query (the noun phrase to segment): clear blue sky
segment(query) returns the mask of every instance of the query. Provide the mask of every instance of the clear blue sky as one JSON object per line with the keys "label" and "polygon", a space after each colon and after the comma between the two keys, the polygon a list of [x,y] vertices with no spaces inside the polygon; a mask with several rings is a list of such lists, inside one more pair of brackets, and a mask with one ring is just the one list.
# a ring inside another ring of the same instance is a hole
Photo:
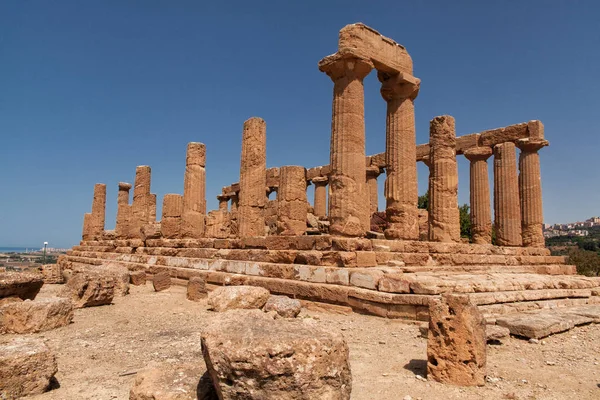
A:
{"label": "clear blue sky", "polygon": [[[238,180],[242,124],[251,115],[267,120],[267,166],[294,165],[316,166],[328,163],[332,91],[332,81],[317,69],[319,59],[336,51],[337,33],[345,24],[362,21],[406,46],[413,58],[415,75],[423,80],[416,103],[417,143],[427,142],[429,122],[435,115],[454,115],[459,135],[536,119],[543,121],[550,146],[541,151],[545,220],[550,223],[581,220],[600,213],[599,165],[600,55],[600,2],[596,1],[348,1],[45,1],[4,0],[0,6],[0,246],[35,246],[46,240],[54,247],[68,247],[80,241],[83,212],[90,212],[93,186],[97,182],[107,183],[107,230],[115,226],[117,181],[133,181],[135,165],[149,164],[153,170],[152,191],[161,198],[166,193],[182,193],[186,142],[199,141],[207,145],[207,193],[209,210],[217,207],[216,197],[221,187]],[[374,73],[365,80],[367,153],[385,150],[385,105]],[[459,202],[468,202],[468,163],[460,160]],[[419,166],[419,193],[426,191],[426,170]]]}

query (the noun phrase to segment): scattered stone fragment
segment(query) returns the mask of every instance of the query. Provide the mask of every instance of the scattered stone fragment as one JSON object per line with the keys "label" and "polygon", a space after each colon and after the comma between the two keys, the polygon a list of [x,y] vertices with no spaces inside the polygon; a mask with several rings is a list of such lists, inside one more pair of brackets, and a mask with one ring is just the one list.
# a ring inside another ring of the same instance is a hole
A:
{"label": "scattered stone fragment", "polygon": [[115,280],[115,296],[124,296],[129,293],[129,289],[130,273],[128,269],[120,265],[114,264],[107,264],[96,267],[99,273],[103,273],[114,278]]}
{"label": "scattered stone fragment", "polygon": [[130,274],[130,282],[131,284],[136,286],[145,285],[146,281],[146,275],[145,271],[132,271]]}
{"label": "scattered stone fragment", "polygon": [[549,312],[527,313],[517,314],[504,316],[497,318],[496,323],[509,329],[511,334],[517,336],[539,339],[553,334],[569,330],[574,327],[573,320],[564,316],[564,315],[554,311]]}
{"label": "scattered stone fragment", "polygon": [[171,280],[170,276],[168,272],[160,272],[155,274],[154,275],[152,281],[154,290],[157,292],[165,290],[171,287]]}
{"label": "scattered stone fragment", "polygon": [[74,308],[70,299],[62,298],[45,298],[33,301],[29,300],[6,304],[0,307],[0,332],[5,333],[18,333],[18,334],[39,332],[49,330],[68,325],[73,320]]}
{"label": "scattered stone fragment", "polygon": [[509,337],[510,331],[508,328],[496,325],[486,325],[486,336],[487,342],[500,341],[505,338]]}
{"label": "scattered stone fragment", "polygon": [[41,270],[43,278],[44,283],[51,284],[63,284],[65,280],[63,275],[62,264],[56,263],[54,264],[46,264],[41,266]]}
{"label": "scattered stone fragment", "polygon": [[75,307],[79,308],[104,305],[111,304],[114,297],[115,287],[115,278],[104,274],[89,270],[91,271],[82,271],[74,273],[68,280],[61,293],[62,297],[66,297],[71,298]]}
{"label": "scattered stone fragment", "polygon": [[196,276],[190,278],[188,282],[187,289],[187,299],[193,301],[198,301],[202,299],[205,299],[208,295],[206,287],[206,279],[203,277]]}
{"label": "scattered stone fragment", "polygon": [[216,394],[208,376],[203,376],[205,369],[203,365],[197,363],[193,363],[176,365],[171,364],[153,365],[137,373],[135,380],[131,389],[129,399],[135,400],[217,400]]}
{"label": "scattered stone fragment", "polygon": [[465,386],[484,385],[485,381],[486,351],[486,332],[485,321],[481,313],[476,306],[472,304],[467,296],[446,294],[431,302],[429,309],[429,326],[427,352],[427,366],[428,376],[439,382]]}
{"label": "scattered stone fragment", "polygon": [[334,400],[349,399],[351,391],[351,377],[348,346],[340,333],[325,330],[312,320],[289,319],[273,319],[270,315],[257,310],[234,310],[218,315],[210,321],[202,334],[202,349],[207,368],[219,397],[223,400],[242,399],[276,399],[280,400],[303,399],[325,399]]}
{"label": "scattered stone fragment", "polygon": [[28,299],[32,300],[36,297],[44,282],[41,274],[37,274],[22,272],[0,272],[0,298],[13,297],[18,297],[24,300]]}
{"label": "scattered stone fragment", "polygon": [[209,309],[219,312],[234,309],[259,309],[263,307],[267,301],[271,293],[266,289],[260,287],[248,286],[223,286],[225,287],[220,287],[208,294],[208,301]]}
{"label": "scattered stone fragment", "polygon": [[6,342],[0,343],[0,398],[5,399],[15,399],[30,395],[43,393],[48,390],[52,379],[58,370],[54,354],[50,350],[40,339],[29,337],[18,337]]}
{"label": "scattered stone fragment", "polygon": [[272,295],[268,299],[264,307],[264,311],[276,311],[278,315],[287,318],[294,318],[300,313],[301,309],[301,304],[299,300],[290,298],[286,296],[279,296]]}

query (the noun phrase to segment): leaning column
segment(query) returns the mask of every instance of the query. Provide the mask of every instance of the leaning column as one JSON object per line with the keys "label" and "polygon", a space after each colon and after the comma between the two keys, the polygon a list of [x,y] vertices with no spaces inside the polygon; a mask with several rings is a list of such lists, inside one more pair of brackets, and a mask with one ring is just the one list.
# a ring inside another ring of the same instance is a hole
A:
{"label": "leaning column", "polygon": [[490,195],[487,160],[492,154],[492,150],[488,147],[474,147],[464,151],[464,155],[470,162],[470,211],[472,239],[475,244],[490,244],[492,237],[492,229]]}
{"label": "leaning column", "polygon": [[540,164],[538,150],[548,145],[548,141],[541,139],[522,139],[517,141],[517,145],[520,149],[519,164],[519,188],[521,212],[522,242],[523,246],[532,247],[545,247],[545,241],[543,235],[543,213]]}
{"label": "leaning column", "polygon": [[337,54],[325,58],[319,62],[319,69],[327,74],[334,82],[332,116],[330,159],[331,173],[329,177],[330,190],[329,207],[330,233],[334,235],[353,236],[363,236],[370,227],[369,208],[364,206],[368,203],[366,184],[365,157],[364,89],[363,80],[373,68],[371,61],[353,56],[347,57]]}
{"label": "leaning column", "polygon": [[287,236],[297,236],[302,235],[306,232],[307,226],[307,210],[308,206],[306,192],[306,168],[299,166],[282,166],[280,169],[280,181],[277,193],[277,234]]}
{"label": "leaning column", "polygon": [[[238,205],[238,229],[240,237],[265,236],[265,222],[263,214],[266,201],[265,189],[266,185],[266,124],[264,119],[254,117],[245,121],[243,129],[241,162],[240,169],[240,187]],[[232,199],[232,212],[234,209],[235,199]]]}
{"label": "leaning column", "polygon": [[501,246],[522,246],[521,221],[518,182],[516,168],[516,151],[515,144],[511,142],[505,142],[494,146],[494,200],[496,243]]}
{"label": "leaning column", "polygon": [[386,178],[384,190],[386,199],[386,215],[388,222],[388,227],[385,231],[385,236],[389,239],[419,240],[418,207],[418,190],[416,158],[416,141],[414,107],[414,100],[418,95],[420,80],[414,77],[402,74],[390,76],[381,72],[377,74],[382,83],[381,94],[387,102],[386,135]]}
{"label": "leaning column", "polygon": [[429,235],[430,241],[441,242],[460,242],[460,227],[458,203],[458,172],[456,158],[456,150],[455,119],[450,116],[439,116],[430,121],[430,154],[431,170],[430,174]]}
{"label": "leaning column", "polygon": [[311,180],[314,185],[314,205],[313,205],[315,216],[320,217],[326,217],[327,213],[327,194],[326,187],[328,183],[328,177],[316,177]]}
{"label": "leaning column", "polygon": [[205,169],[206,151],[204,143],[190,142],[187,147],[186,160],[186,167],[184,179],[183,207],[181,221],[181,229],[182,237],[191,238],[199,238],[204,235],[206,207],[205,188],[206,173]]}
{"label": "leaning column", "polygon": [[127,238],[129,235],[129,227],[131,215],[129,201],[129,193],[132,186],[130,183],[123,182],[119,182],[118,187],[117,212],[116,224],[115,228],[115,232],[118,238]]}

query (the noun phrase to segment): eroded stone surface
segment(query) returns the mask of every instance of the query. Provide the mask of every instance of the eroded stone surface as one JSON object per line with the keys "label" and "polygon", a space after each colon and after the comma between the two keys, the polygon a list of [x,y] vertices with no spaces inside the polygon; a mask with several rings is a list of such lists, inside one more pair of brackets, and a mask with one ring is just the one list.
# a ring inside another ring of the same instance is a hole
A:
{"label": "eroded stone surface", "polygon": [[270,296],[264,306],[264,311],[275,311],[279,315],[286,318],[294,318],[300,313],[301,309],[301,304],[299,300],[290,298],[286,296]]}
{"label": "eroded stone surface", "polygon": [[295,319],[275,319],[259,310],[233,310],[219,315],[211,320],[202,334],[202,350],[207,367],[220,399],[228,400],[239,399],[322,399],[326,400],[349,399],[351,391],[351,376],[348,355],[348,346],[340,333],[325,330],[312,321]]}
{"label": "eroded stone surface", "polygon": [[208,295],[206,287],[206,279],[203,277],[191,277],[188,282],[187,289],[187,300],[198,301],[207,297]]}
{"label": "eroded stone surface", "polygon": [[208,300],[209,308],[219,312],[234,309],[258,309],[263,307],[267,301],[271,293],[266,289],[260,287],[248,286],[224,286],[216,289],[209,293]]}
{"label": "eroded stone surface", "polygon": [[0,298],[12,297],[16,296],[24,300],[27,299],[33,300],[37,295],[44,282],[42,275],[22,272],[2,272],[0,275]]}
{"label": "eroded stone surface", "polygon": [[132,271],[130,274],[130,283],[136,286],[145,285],[146,281],[146,275],[145,271]]}
{"label": "eroded stone surface", "polygon": [[21,334],[45,331],[68,325],[72,321],[74,313],[74,307],[70,299],[62,298],[45,298],[32,301],[30,300],[6,304],[0,307],[0,332]]}
{"label": "eroded stone surface", "polygon": [[152,281],[154,290],[158,292],[161,291],[168,289],[171,285],[171,280],[170,276],[168,272],[160,272],[153,275]]}
{"label": "eroded stone surface", "polygon": [[83,271],[75,272],[68,280],[61,293],[63,297],[71,298],[75,307],[79,308],[111,304],[115,294],[115,281],[114,277],[90,270],[91,271]]}

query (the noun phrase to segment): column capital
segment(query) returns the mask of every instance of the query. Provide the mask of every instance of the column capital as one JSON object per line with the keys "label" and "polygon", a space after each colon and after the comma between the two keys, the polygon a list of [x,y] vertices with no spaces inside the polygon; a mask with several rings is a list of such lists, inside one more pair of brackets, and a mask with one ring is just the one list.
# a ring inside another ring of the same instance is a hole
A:
{"label": "column capital", "polygon": [[369,74],[373,68],[373,63],[368,59],[350,55],[343,55],[336,53],[326,57],[320,61],[318,65],[320,71],[324,72],[334,81],[344,77],[359,79],[361,80]]}
{"label": "column capital", "polygon": [[128,191],[132,188],[132,185],[129,183],[123,182],[119,182],[118,185],[119,190],[123,190]]}
{"label": "column capital", "polygon": [[408,74],[400,73],[390,75],[388,72],[378,71],[377,75],[382,85],[380,92],[384,100],[388,101],[396,99],[408,99],[413,100],[417,97],[420,87],[420,79]]}
{"label": "column capital", "polygon": [[223,194],[219,194],[221,195],[217,195],[216,197],[218,201],[228,201],[230,198],[231,197]]}
{"label": "column capital", "polygon": [[482,146],[483,147],[475,147],[467,149],[462,154],[470,161],[486,160],[494,153],[490,147],[486,147]]}
{"label": "column capital", "polygon": [[316,177],[309,180],[316,186],[321,184],[325,185],[329,182],[329,178],[327,177]]}
{"label": "column capital", "polygon": [[370,167],[366,167],[366,172],[367,178],[372,177],[378,177],[382,172],[381,168],[380,168],[376,166],[368,166]]}
{"label": "column capital", "polygon": [[525,139],[520,139],[515,142],[516,145],[521,151],[536,152],[542,148],[549,145],[549,141],[543,139],[523,138]]}

